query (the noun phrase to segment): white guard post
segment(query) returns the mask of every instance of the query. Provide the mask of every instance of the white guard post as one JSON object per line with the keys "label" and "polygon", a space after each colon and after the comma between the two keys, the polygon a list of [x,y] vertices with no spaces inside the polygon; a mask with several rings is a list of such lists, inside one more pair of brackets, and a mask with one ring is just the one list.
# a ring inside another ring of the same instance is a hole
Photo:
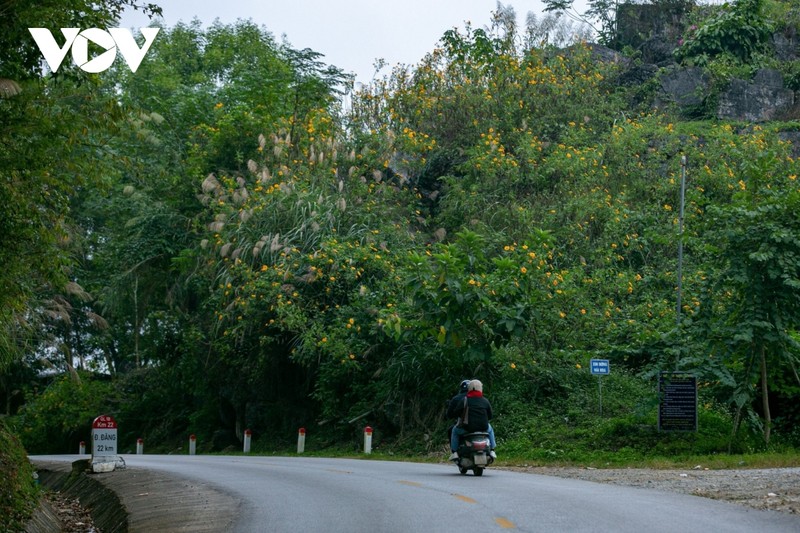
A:
{"label": "white guard post", "polygon": [[191,455],[195,455],[196,453],[196,436],[193,434],[191,434],[189,440],[189,454]]}
{"label": "white guard post", "polygon": [[143,439],[138,437],[137,441],[136,452],[137,455],[142,455],[143,453]]}
{"label": "white guard post", "polygon": [[297,452],[299,454],[304,453],[306,433],[306,429],[302,427],[298,429]]}
{"label": "white guard post", "polygon": [[83,455],[87,452],[86,451],[85,441],[80,441],[79,446],[79,455]]}
{"label": "white guard post", "polygon": [[92,426],[92,456],[90,460],[91,470],[96,473],[110,472],[118,468],[125,468],[125,461],[117,455],[117,424],[113,417],[106,415],[101,415],[94,419]]}
{"label": "white guard post", "polygon": [[370,426],[366,426],[364,430],[364,454],[371,454],[372,448],[372,435],[373,431]]}
{"label": "white guard post", "polygon": [[252,433],[250,429],[245,429],[244,434],[243,453],[250,453],[251,445],[251,441]]}

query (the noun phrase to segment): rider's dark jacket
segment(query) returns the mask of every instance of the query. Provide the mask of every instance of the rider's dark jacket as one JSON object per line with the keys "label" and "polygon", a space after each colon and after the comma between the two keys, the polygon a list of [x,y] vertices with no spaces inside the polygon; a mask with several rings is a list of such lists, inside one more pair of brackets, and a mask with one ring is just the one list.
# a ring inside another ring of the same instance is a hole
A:
{"label": "rider's dark jacket", "polygon": [[[466,432],[487,431],[489,426],[489,422],[492,418],[492,411],[490,402],[486,399],[480,391],[471,391],[465,394],[459,394],[452,398],[448,406],[447,413],[447,418],[459,418],[459,422],[458,427],[462,427]],[[468,409],[467,416],[467,423],[463,424],[465,403],[465,395],[467,402]]]}

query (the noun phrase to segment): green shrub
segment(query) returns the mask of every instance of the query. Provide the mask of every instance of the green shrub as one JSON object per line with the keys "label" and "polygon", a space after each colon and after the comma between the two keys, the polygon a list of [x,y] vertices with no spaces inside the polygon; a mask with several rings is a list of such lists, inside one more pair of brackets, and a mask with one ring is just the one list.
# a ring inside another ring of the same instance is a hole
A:
{"label": "green shrub", "polygon": [[81,378],[66,375],[56,378],[40,395],[29,397],[28,402],[12,420],[15,428],[29,453],[75,453],[80,441],[89,439],[92,421],[98,416],[104,414],[117,415],[108,410],[113,403],[111,382],[94,380],[89,374],[83,374]]}
{"label": "green shrub", "polygon": [[38,488],[33,477],[34,471],[25,451],[17,437],[11,433],[4,420],[0,418],[0,514],[3,518],[4,531],[21,531],[30,517],[38,498]]}

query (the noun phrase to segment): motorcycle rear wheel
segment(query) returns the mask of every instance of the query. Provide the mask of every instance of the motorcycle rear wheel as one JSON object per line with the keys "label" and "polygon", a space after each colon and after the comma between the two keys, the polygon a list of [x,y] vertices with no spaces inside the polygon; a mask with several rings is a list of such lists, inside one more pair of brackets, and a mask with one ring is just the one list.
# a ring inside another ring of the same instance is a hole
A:
{"label": "motorcycle rear wheel", "polygon": [[482,476],[484,471],[484,468],[480,467],[475,467],[473,470],[475,476]]}

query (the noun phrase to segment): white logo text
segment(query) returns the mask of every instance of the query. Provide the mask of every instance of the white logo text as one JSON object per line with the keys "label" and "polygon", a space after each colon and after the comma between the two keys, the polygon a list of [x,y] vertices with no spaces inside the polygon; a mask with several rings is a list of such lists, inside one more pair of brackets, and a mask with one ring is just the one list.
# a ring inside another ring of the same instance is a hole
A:
{"label": "white logo text", "polygon": [[[28,28],[52,72],[57,72],[67,54],[71,49],[73,61],[81,70],[91,73],[103,72],[112,66],[116,58],[117,49],[128,65],[131,71],[135,73],[153,42],[160,28],[147,27],[139,30],[146,40],[140,49],[130,30],[121,28],[111,28],[107,31],[97,28],[91,28],[83,30],[79,28],[60,28],[65,40],[64,46],[59,46],[49,29],[41,28]],[[89,40],[105,50],[94,58],[89,59]]]}

